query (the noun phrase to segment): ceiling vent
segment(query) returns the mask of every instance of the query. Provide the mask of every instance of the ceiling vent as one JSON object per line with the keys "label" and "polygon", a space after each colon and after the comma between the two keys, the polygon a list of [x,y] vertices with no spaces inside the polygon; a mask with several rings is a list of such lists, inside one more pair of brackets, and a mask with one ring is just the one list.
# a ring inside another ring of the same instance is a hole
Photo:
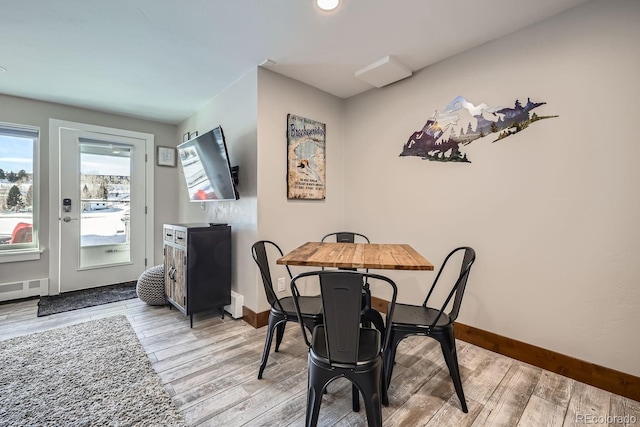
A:
{"label": "ceiling vent", "polygon": [[385,86],[408,77],[412,75],[412,70],[403,64],[394,57],[389,55],[355,72],[355,76],[369,84],[378,88]]}

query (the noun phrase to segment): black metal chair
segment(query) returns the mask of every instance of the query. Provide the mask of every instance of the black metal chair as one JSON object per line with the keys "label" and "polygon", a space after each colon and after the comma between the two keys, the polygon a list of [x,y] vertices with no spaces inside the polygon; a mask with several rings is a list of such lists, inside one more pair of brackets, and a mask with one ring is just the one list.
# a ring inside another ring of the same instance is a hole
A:
{"label": "black metal chair", "polygon": [[341,270],[303,272],[292,279],[291,288],[296,310],[301,315],[300,296],[296,284],[299,280],[317,276],[319,280],[323,311],[324,324],[315,326],[309,339],[306,329],[302,327],[303,337],[309,349],[308,362],[308,386],[306,420],[306,426],[317,426],[322,397],[327,385],[337,378],[344,377],[350,380],[363,396],[369,426],[382,426],[382,404],[388,405],[387,387],[385,381],[383,356],[389,339],[389,327],[383,335],[378,329],[363,327],[361,323],[361,311],[362,289],[365,281],[373,280],[388,284],[393,292],[386,319],[392,319],[397,293],[397,287],[391,279],[375,274]]}
{"label": "black metal chair", "polygon": [[[362,306],[361,321],[364,326],[368,327],[372,324],[380,331],[384,333],[384,321],[380,313],[371,307],[371,293],[369,283],[365,281],[362,296]],[[340,231],[327,234],[320,241],[325,242],[326,240],[335,238],[335,241],[341,243],[356,243],[356,240],[370,244],[370,240],[366,235],[359,233],[347,231]],[[353,388],[353,410],[358,412],[360,408],[358,391],[355,386]],[[353,269],[341,268],[341,270],[348,270],[355,271],[358,269]],[[368,268],[364,271],[368,274]]]}
{"label": "black metal chair", "polygon": [[[271,247],[283,257],[283,252],[276,243],[266,240],[262,240],[253,244],[251,249],[253,258],[258,266],[260,271],[267,299],[271,307],[269,315],[265,344],[257,379],[261,379],[268,360],[271,345],[274,331],[276,332],[276,338],[275,351],[278,352],[283,338],[287,320],[299,322],[311,330],[317,325],[322,324],[321,300],[320,296],[299,296],[300,314],[297,313],[291,296],[278,298],[274,290],[266,247]],[[285,266],[290,280],[292,276],[289,266]]]}
{"label": "black metal chair", "polygon": [[[445,259],[422,306],[416,306],[398,303],[395,307],[394,316],[391,322],[387,322],[387,327],[391,329],[390,334],[390,340],[385,357],[386,386],[389,386],[392,374],[397,345],[405,338],[414,335],[428,336],[434,338],[440,343],[444,358],[453,381],[456,393],[461,403],[463,412],[468,412],[461,381],[457,357],[455,341],[454,322],[458,316],[463,296],[471,267],[475,260],[475,251],[469,247],[459,247],[450,252]],[[428,302],[442,274],[452,256],[460,251],[464,251],[459,275],[456,281],[440,309],[427,307]],[[445,310],[453,297],[453,304],[451,310],[445,314]]]}

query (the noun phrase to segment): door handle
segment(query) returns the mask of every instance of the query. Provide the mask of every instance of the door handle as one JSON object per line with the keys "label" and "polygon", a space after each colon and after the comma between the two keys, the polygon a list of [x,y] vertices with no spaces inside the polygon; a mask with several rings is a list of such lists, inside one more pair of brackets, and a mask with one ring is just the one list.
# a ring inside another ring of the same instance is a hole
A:
{"label": "door handle", "polygon": [[78,218],[72,218],[68,216],[66,216],[61,219],[65,222],[69,222],[73,220],[78,220]]}

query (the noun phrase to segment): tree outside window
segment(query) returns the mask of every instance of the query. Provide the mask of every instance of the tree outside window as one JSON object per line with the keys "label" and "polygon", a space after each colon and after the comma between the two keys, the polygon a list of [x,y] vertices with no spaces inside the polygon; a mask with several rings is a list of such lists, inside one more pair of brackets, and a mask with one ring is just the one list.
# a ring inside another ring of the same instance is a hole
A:
{"label": "tree outside window", "polygon": [[10,188],[7,198],[6,204],[9,209],[14,209],[17,211],[23,205],[21,193],[19,188],[15,185]]}

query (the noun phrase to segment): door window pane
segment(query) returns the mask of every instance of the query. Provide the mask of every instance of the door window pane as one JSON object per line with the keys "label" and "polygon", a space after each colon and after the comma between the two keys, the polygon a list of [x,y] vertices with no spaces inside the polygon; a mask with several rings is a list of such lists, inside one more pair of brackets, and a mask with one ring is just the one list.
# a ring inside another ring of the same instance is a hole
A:
{"label": "door window pane", "polygon": [[130,250],[130,192],[131,160],[132,150],[129,146],[106,143],[92,142],[84,143],[80,142],[80,197],[81,203],[80,226],[80,268],[131,262]]}

